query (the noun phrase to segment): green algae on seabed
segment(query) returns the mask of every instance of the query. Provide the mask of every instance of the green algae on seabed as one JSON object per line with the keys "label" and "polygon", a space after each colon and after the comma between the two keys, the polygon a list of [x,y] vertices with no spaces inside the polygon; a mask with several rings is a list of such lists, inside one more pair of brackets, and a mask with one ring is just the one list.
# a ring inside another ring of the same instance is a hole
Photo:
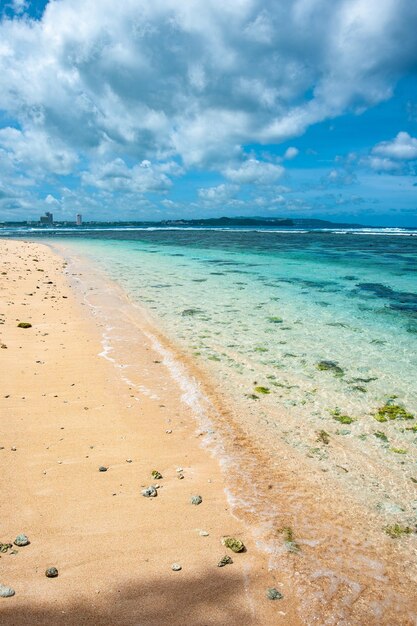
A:
{"label": "green algae on seabed", "polygon": [[269,388],[261,386],[256,386],[254,389],[255,392],[266,395],[270,394],[271,392]]}
{"label": "green algae on seabed", "polygon": [[379,422],[386,422],[390,420],[397,420],[395,419],[405,420],[414,419],[415,416],[406,410],[403,406],[396,404],[391,404],[387,403],[381,407],[376,410],[378,411],[374,414],[374,418]]}
{"label": "green algae on seabed", "polygon": [[342,414],[340,409],[336,407],[336,409],[330,411],[330,413],[335,420],[342,424],[350,424],[354,422],[355,418],[345,414]]}
{"label": "green algae on seabed", "polygon": [[163,478],[162,474],[158,471],[157,470],[153,470],[151,473],[151,475],[154,479],[159,480]]}
{"label": "green algae on seabed", "polygon": [[252,393],[250,394],[245,394],[245,398],[246,397],[252,400],[259,400],[260,398],[256,394],[252,394]]}
{"label": "green algae on seabed", "polygon": [[391,451],[398,454],[403,454],[401,455],[407,454],[408,451],[404,449],[400,448],[393,447],[389,449]]}
{"label": "green algae on seabed", "polygon": [[271,316],[267,318],[270,323],[279,324],[283,322],[283,320],[281,317],[275,316]]}
{"label": "green algae on seabed", "polygon": [[392,538],[398,538],[404,535],[408,535],[412,533],[414,531],[408,526],[404,526],[400,524],[397,523],[386,526],[384,529],[387,534]]}
{"label": "green algae on seabed", "polygon": [[334,375],[338,377],[342,377],[344,374],[344,370],[335,361],[321,360],[316,364],[316,368],[320,371],[331,371]]}
{"label": "green algae on seabed", "polygon": [[296,553],[300,551],[300,547],[295,540],[294,535],[293,529],[289,526],[278,529],[278,533],[283,534],[285,545],[289,552]]}
{"label": "green algae on seabed", "polygon": [[326,431],[322,430],[318,432],[317,441],[321,442],[327,445],[328,443],[329,445],[330,437],[330,436]]}
{"label": "green algae on seabed", "polygon": [[375,437],[376,437],[385,442],[388,442],[388,438],[385,433],[384,433],[381,431],[377,431],[373,433]]}

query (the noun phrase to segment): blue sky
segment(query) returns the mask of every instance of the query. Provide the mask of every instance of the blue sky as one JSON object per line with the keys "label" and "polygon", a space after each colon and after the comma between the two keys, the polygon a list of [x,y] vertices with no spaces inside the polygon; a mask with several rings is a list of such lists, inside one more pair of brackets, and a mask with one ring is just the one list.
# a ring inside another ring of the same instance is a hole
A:
{"label": "blue sky", "polygon": [[87,219],[160,219],[247,215],[310,217],[369,224],[417,226],[417,4],[407,0],[235,0],[232,4],[217,0],[125,0],[116,4],[113,0],[0,0],[0,220],[35,219],[45,210],[53,211],[56,219],[72,219],[78,211]]}

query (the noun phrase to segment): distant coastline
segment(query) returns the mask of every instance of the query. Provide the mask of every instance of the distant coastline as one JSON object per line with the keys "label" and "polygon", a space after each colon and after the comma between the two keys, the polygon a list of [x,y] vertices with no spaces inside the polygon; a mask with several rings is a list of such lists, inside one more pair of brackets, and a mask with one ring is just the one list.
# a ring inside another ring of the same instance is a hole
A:
{"label": "distant coastline", "polygon": [[[326,220],[302,218],[281,218],[256,216],[252,217],[224,217],[217,218],[191,219],[179,219],[155,221],[139,221],[135,220],[127,221],[106,221],[102,220],[98,221],[84,221],[83,226],[115,226],[162,227],[244,227],[255,227],[302,228],[316,228],[320,229],[331,228],[380,228],[377,226],[372,226],[356,223],[346,223],[334,222]],[[36,221],[21,220],[23,221],[8,221],[0,222],[0,226],[5,227],[43,226],[48,229],[54,226],[76,226],[74,222],[66,220],[60,220],[54,221],[53,225],[44,225]]]}

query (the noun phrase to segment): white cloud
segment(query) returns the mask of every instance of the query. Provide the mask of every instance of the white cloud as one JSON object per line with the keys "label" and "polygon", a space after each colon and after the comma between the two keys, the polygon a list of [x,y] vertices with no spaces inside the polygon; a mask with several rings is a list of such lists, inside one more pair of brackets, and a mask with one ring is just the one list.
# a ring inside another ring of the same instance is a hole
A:
{"label": "white cloud", "polygon": [[412,137],[406,132],[399,132],[393,140],[389,141],[385,141],[378,144],[372,149],[372,153],[385,159],[400,160],[408,161],[417,159],[417,139]]}
{"label": "white cloud", "polygon": [[259,161],[255,159],[249,159],[236,168],[230,167],[226,168],[223,173],[225,177],[233,182],[241,184],[259,184],[263,185],[268,184],[272,184],[282,177],[285,169],[281,166],[266,162]]}
{"label": "white cloud", "polygon": [[402,163],[393,160],[388,158],[374,157],[370,156],[367,161],[366,161],[371,168],[372,169],[378,172],[390,172],[394,173],[402,171],[403,167]]}
{"label": "white cloud", "polygon": [[76,153],[62,141],[56,138],[49,136],[46,131],[35,128],[31,128],[25,131],[10,127],[0,129],[0,147],[3,148],[8,155],[11,162],[16,166],[21,166],[25,169],[33,170],[37,174],[51,173],[58,174],[67,174],[72,171],[78,160]]}
{"label": "white cloud", "polygon": [[28,0],[12,0],[11,5],[11,7],[15,13],[19,15],[23,13],[28,8],[29,4]]}
{"label": "white cloud", "polygon": [[[339,0],[280,2],[273,0],[244,0],[228,3],[219,0],[179,2],[175,0],[127,0],[117,3],[112,0],[62,0],[47,4],[42,20],[33,23],[28,19],[3,20],[0,24],[0,68],[2,79],[0,107],[18,120],[24,133],[31,131],[35,123],[52,138],[65,142],[68,148],[91,157],[99,150],[115,157],[130,154],[139,159],[179,155],[189,164],[226,160],[237,155],[246,142],[276,142],[301,134],[310,124],[339,115],[350,108],[370,106],[390,96],[396,79],[414,65],[417,52],[415,32],[417,5],[407,0]],[[23,0],[15,0],[15,7],[24,7]]]}
{"label": "white cloud", "polygon": [[237,192],[239,191],[239,187],[236,185],[225,184],[221,184],[215,187],[203,188],[199,188],[198,193],[199,198],[209,204],[217,205],[228,201],[232,199]]}
{"label": "white cloud", "polygon": [[52,195],[53,194],[48,194],[45,199],[45,203],[52,206],[55,205],[55,206],[59,206],[60,204],[59,200]]}
{"label": "white cloud", "polygon": [[337,187],[350,185],[356,182],[356,176],[353,172],[340,169],[332,169],[323,177],[321,182],[325,186],[337,186]]}
{"label": "white cloud", "polygon": [[284,154],[284,156],[283,158],[287,160],[291,160],[295,158],[299,153],[299,150],[295,147],[288,147]]}
{"label": "white cloud", "polygon": [[113,192],[118,191],[132,193],[159,192],[167,191],[171,187],[172,183],[165,173],[160,171],[159,165],[154,165],[148,160],[144,160],[140,163],[130,168],[126,164],[120,157],[115,160],[93,166],[90,171],[83,173],[82,178],[84,184],[95,187],[99,189]]}
{"label": "white cloud", "polygon": [[413,172],[415,167],[415,161],[417,161],[417,139],[404,131],[398,133],[394,139],[377,143],[371,150],[369,156],[361,160],[361,163],[380,173],[403,174]]}

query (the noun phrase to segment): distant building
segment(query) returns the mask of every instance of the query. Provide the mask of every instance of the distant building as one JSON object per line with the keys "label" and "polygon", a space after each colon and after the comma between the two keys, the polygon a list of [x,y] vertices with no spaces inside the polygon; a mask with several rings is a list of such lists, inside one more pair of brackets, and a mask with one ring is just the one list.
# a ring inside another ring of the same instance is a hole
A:
{"label": "distant building", "polygon": [[49,212],[46,212],[45,215],[40,217],[40,224],[43,225],[53,225],[53,214]]}
{"label": "distant building", "polygon": [[76,217],[76,224],[77,226],[81,226],[82,224],[82,216],[81,214],[77,214]]}

